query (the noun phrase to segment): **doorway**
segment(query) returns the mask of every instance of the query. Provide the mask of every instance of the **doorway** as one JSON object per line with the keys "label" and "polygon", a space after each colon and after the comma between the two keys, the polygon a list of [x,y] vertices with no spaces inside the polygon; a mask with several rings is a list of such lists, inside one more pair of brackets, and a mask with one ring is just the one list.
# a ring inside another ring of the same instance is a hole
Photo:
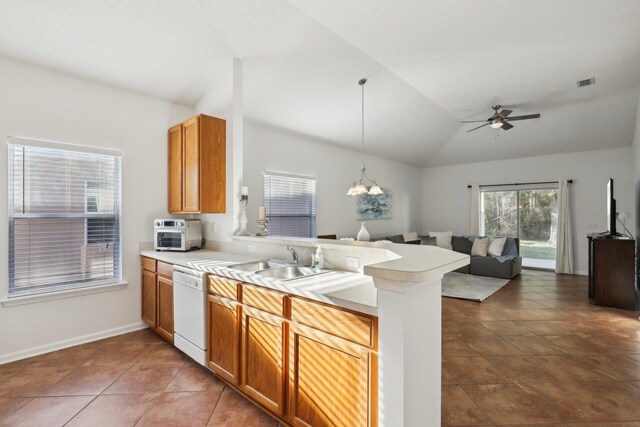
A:
{"label": "doorway", "polygon": [[523,259],[523,267],[555,270],[557,224],[558,188],[535,188],[504,189],[481,191],[481,234],[491,236],[507,236],[520,238],[520,255]]}

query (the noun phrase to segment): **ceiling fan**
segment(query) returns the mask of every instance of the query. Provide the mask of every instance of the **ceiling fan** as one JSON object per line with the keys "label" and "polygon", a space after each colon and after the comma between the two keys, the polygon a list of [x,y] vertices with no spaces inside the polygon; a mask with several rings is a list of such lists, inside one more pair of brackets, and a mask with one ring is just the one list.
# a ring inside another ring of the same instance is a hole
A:
{"label": "ceiling fan", "polygon": [[499,112],[497,111],[503,106],[499,105],[496,105],[491,108],[494,110],[494,114],[486,120],[474,121],[462,121],[459,123],[481,123],[486,122],[484,124],[469,130],[465,133],[468,133],[488,125],[496,129],[501,128],[504,130],[508,130],[514,127],[509,121],[525,120],[537,118],[541,116],[539,113],[519,116],[509,116],[512,112],[512,110],[505,109]]}

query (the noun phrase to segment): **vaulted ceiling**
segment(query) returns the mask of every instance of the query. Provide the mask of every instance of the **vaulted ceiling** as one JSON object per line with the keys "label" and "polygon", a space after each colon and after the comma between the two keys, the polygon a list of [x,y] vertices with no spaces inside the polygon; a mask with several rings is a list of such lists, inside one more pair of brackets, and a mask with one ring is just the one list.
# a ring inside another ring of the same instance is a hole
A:
{"label": "vaulted ceiling", "polygon": [[[232,57],[243,61],[246,116],[253,120],[325,141],[358,149],[360,132],[360,77],[366,77],[366,136],[368,153],[414,165],[439,165],[626,146],[630,145],[634,129],[640,82],[640,3],[636,0],[538,0],[534,2],[517,0],[407,0],[396,2],[380,0],[219,0],[110,0],[0,0],[0,56],[56,70],[191,107],[228,71]],[[509,131],[484,128],[469,134],[459,120],[482,120],[490,116],[492,104],[502,104],[518,114],[541,112],[542,118],[518,123]],[[596,76],[596,85],[578,89],[575,81]]]}

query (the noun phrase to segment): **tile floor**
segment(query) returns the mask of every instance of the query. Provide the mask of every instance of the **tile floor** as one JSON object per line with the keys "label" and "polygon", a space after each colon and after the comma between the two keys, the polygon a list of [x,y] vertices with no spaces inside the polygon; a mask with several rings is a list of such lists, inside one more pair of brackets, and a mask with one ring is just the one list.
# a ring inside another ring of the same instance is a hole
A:
{"label": "tile floor", "polygon": [[[586,278],[528,270],[483,303],[443,298],[443,425],[491,426],[496,425],[525,425],[640,426],[640,325],[634,313],[594,306],[587,298]],[[208,371],[192,362],[148,329],[0,366],[0,426],[192,426],[275,427],[279,424],[224,384]]]}
{"label": "tile floor", "polygon": [[587,278],[583,276],[569,276],[525,269],[522,275],[511,282],[483,303],[443,298],[443,425],[469,426],[520,425],[640,426],[640,326],[636,313],[594,306],[587,297]]}
{"label": "tile floor", "polygon": [[154,333],[147,329],[0,366],[0,426],[89,426],[93,427],[112,426],[173,426],[278,427],[278,423],[237,393],[225,385],[206,369],[189,360],[180,352],[165,342]]}

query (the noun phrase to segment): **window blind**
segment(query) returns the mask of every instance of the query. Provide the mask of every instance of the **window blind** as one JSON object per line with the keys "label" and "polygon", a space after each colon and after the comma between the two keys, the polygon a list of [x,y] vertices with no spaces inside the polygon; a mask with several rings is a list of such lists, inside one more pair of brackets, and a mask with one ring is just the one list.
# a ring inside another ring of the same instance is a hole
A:
{"label": "window blind", "polygon": [[45,144],[12,137],[9,142],[8,168],[9,198],[9,297],[119,282],[121,278],[121,237],[120,226],[121,204],[121,156],[64,144]]}
{"label": "window blind", "polygon": [[311,177],[273,172],[264,172],[264,198],[268,223],[268,230],[270,235],[305,237],[316,237],[316,179]]}

